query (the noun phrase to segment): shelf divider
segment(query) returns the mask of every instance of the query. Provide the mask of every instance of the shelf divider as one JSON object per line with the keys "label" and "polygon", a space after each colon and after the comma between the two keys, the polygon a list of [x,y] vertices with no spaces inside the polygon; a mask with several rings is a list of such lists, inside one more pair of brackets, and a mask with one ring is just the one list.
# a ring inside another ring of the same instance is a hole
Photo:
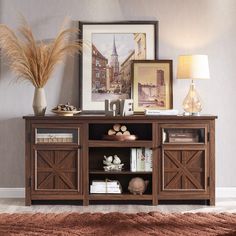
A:
{"label": "shelf divider", "polygon": [[147,174],[152,174],[152,172],[150,171],[126,171],[128,170],[122,171],[111,171],[95,170],[90,170],[89,173],[92,174],[98,174],[105,175],[109,174],[107,175],[111,174],[110,175],[114,174],[121,175],[130,175],[128,174],[132,175]]}
{"label": "shelf divider", "polygon": [[153,146],[153,142],[150,140],[144,140],[126,141],[116,141],[98,140],[89,140],[88,145],[90,147],[147,147],[152,148]]}
{"label": "shelf divider", "polygon": [[152,200],[152,194],[148,194],[138,195],[128,194],[129,193],[125,194],[89,194],[89,200]]}

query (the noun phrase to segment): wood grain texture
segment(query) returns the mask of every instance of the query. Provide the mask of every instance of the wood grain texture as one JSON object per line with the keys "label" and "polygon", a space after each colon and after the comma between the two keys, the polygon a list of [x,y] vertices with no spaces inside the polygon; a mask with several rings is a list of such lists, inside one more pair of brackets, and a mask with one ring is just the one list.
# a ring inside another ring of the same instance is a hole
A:
{"label": "wood grain texture", "polygon": [[112,117],[106,116],[101,114],[101,115],[82,114],[80,115],[75,115],[71,117],[65,117],[53,115],[39,116],[24,116],[23,118],[27,120],[53,120],[51,121],[59,120],[68,121],[75,120],[73,121],[84,120],[84,121],[88,120],[92,123],[95,121],[103,121],[101,120],[107,121],[111,121],[114,123],[119,123],[122,119],[122,121],[131,120],[138,120],[142,122],[146,122],[149,120],[166,120],[164,121],[171,120],[213,120],[217,119],[217,116],[211,115],[191,116],[185,116],[181,115],[175,116],[177,115],[159,116],[145,116],[141,114],[140,115],[126,116],[127,117],[119,116]]}
{"label": "wood grain texture", "polygon": [[77,151],[73,150],[56,151],[54,150],[39,150],[36,152],[37,156],[36,170],[37,179],[36,186],[35,186],[37,190],[78,190],[78,183],[77,179],[78,173],[77,174],[78,156]]}
{"label": "wood grain texture", "polygon": [[209,122],[210,131],[209,132],[209,168],[209,180],[210,198],[210,205],[215,205],[215,120],[213,120]]}
{"label": "wood grain texture", "polygon": [[31,203],[31,183],[32,179],[31,174],[31,121],[27,121],[25,127],[25,205],[29,206]]}
{"label": "wood grain texture", "polygon": [[[83,205],[88,205],[90,201],[99,200],[108,200],[115,201],[126,200],[130,203],[136,203],[137,200],[152,201],[152,205],[157,205],[160,200],[208,200],[211,205],[215,205],[215,152],[214,154],[215,144],[214,138],[215,132],[215,122],[216,116],[152,116],[136,115],[128,117],[108,117],[101,115],[80,115],[72,117],[65,117],[51,116],[39,117],[29,116],[25,117],[26,123],[26,171],[26,205],[30,205],[32,200],[83,200]],[[35,144],[35,128],[61,129],[78,130],[78,142],[67,144],[60,143],[54,144],[47,143]],[[151,148],[153,152],[153,171],[150,173],[141,172],[134,173],[130,172],[130,148],[139,148],[141,147]],[[203,137],[199,143],[162,143],[162,132],[163,128],[178,129],[201,129],[201,134]],[[105,178],[119,180],[122,184],[124,191],[122,195],[102,194],[89,195],[89,187],[92,180],[100,180]],[[107,141],[102,139],[103,135],[108,131],[110,127],[118,123],[124,125],[130,130],[132,134],[138,134],[139,139],[132,141]],[[104,155],[113,155],[117,153],[125,165],[124,172],[119,174],[104,172],[102,162]],[[149,181],[148,190],[141,196],[134,196],[128,192],[128,184],[132,177],[137,176]]]}
{"label": "wood grain texture", "polygon": [[206,180],[205,173],[205,155],[204,151],[200,150],[193,150],[195,151],[187,150],[181,150],[183,151],[175,150],[164,150],[163,157],[163,191],[168,190],[181,191],[190,190],[194,191],[195,190],[205,190],[205,184]]}

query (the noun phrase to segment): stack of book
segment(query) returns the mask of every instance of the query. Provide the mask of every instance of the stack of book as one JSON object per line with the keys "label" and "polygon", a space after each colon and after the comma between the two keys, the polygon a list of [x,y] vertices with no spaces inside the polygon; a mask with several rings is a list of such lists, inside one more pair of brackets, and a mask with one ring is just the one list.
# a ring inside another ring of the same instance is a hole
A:
{"label": "stack of book", "polygon": [[152,150],[148,148],[131,148],[130,168],[130,169],[132,172],[141,171],[145,171],[149,172],[152,171]]}
{"label": "stack of book", "polygon": [[73,134],[71,133],[39,133],[36,135],[36,139],[37,143],[49,143],[54,142],[52,143],[62,142],[64,143],[73,142]]}
{"label": "stack of book", "polygon": [[90,192],[91,194],[98,193],[118,194],[121,194],[122,192],[122,188],[120,182],[115,180],[103,181],[98,180],[94,180],[90,186]]}
{"label": "stack of book", "polygon": [[169,142],[172,143],[198,143],[199,141],[199,136],[197,132],[191,131],[173,131],[171,132],[170,130],[169,135]]}

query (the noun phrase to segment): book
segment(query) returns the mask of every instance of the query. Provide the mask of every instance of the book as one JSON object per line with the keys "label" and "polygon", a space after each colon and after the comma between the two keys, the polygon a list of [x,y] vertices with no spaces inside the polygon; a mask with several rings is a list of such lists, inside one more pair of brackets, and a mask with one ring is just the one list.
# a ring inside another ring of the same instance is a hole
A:
{"label": "book", "polygon": [[169,131],[169,137],[182,138],[197,138],[199,136],[197,132],[185,132],[181,131],[183,132],[177,131]]}
{"label": "book", "polygon": [[130,163],[130,170],[134,172],[137,171],[137,167],[136,169],[137,165],[137,159],[136,161],[137,155],[137,149],[135,148],[131,148],[131,152]]}
{"label": "book", "polygon": [[140,171],[148,171],[148,172],[152,171],[152,150],[149,148],[131,148],[130,166],[130,170],[133,172]]}
{"label": "book", "polygon": [[118,186],[119,188],[120,184],[119,181],[107,181],[93,180],[92,182],[92,186],[107,187],[116,187]]}
{"label": "book", "polygon": [[118,186],[117,188],[106,187],[92,186],[91,184],[90,189],[90,193],[121,193],[121,190]]}
{"label": "book", "polygon": [[145,148],[145,171],[152,171],[152,150],[148,148]]}
{"label": "book", "polygon": [[93,194],[97,193],[98,195],[98,193],[103,194],[121,194],[121,191],[113,191],[99,190],[90,189],[90,193]]}
{"label": "book", "polygon": [[149,109],[145,109],[145,115],[178,115],[179,113],[179,111],[174,109],[164,110],[159,110]]}
{"label": "book", "polygon": [[188,138],[183,138],[185,137],[181,138],[177,137],[176,138],[172,137],[169,137],[169,142],[172,143],[176,143],[174,142],[179,143],[177,142],[184,143],[198,143],[199,141],[198,137]]}
{"label": "book", "polygon": [[43,143],[52,142],[72,142],[73,140],[73,134],[71,133],[38,133],[37,132],[36,137],[37,142],[45,142]]}
{"label": "book", "polygon": [[107,181],[93,180],[91,185],[90,186],[90,193],[120,193],[122,192],[122,188],[119,182],[120,181],[113,180],[115,181],[108,180],[110,181]]}
{"label": "book", "polygon": [[136,162],[137,160],[136,170],[139,171],[145,171],[145,162],[144,149],[142,148],[137,148],[136,152],[137,150]]}

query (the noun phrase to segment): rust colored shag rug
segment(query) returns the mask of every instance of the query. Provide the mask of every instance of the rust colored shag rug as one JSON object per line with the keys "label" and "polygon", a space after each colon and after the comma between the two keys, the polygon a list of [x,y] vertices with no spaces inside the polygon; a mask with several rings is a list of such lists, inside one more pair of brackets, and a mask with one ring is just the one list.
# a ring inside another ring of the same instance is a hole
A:
{"label": "rust colored shag rug", "polygon": [[231,235],[236,235],[236,214],[224,213],[213,214],[207,213],[164,214],[157,212],[152,212],[148,213],[127,214],[117,213],[109,213],[105,214],[99,213],[81,213],[45,214],[41,213],[31,214],[0,214],[0,236],[11,235],[38,235],[42,236],[47,235],[58,235],[62,236],[71,235],[87,235],[106,236],[110,235],[129,236],[156,235],[160,236],[165,235],[177,236],[178,235],[196,236]]}

